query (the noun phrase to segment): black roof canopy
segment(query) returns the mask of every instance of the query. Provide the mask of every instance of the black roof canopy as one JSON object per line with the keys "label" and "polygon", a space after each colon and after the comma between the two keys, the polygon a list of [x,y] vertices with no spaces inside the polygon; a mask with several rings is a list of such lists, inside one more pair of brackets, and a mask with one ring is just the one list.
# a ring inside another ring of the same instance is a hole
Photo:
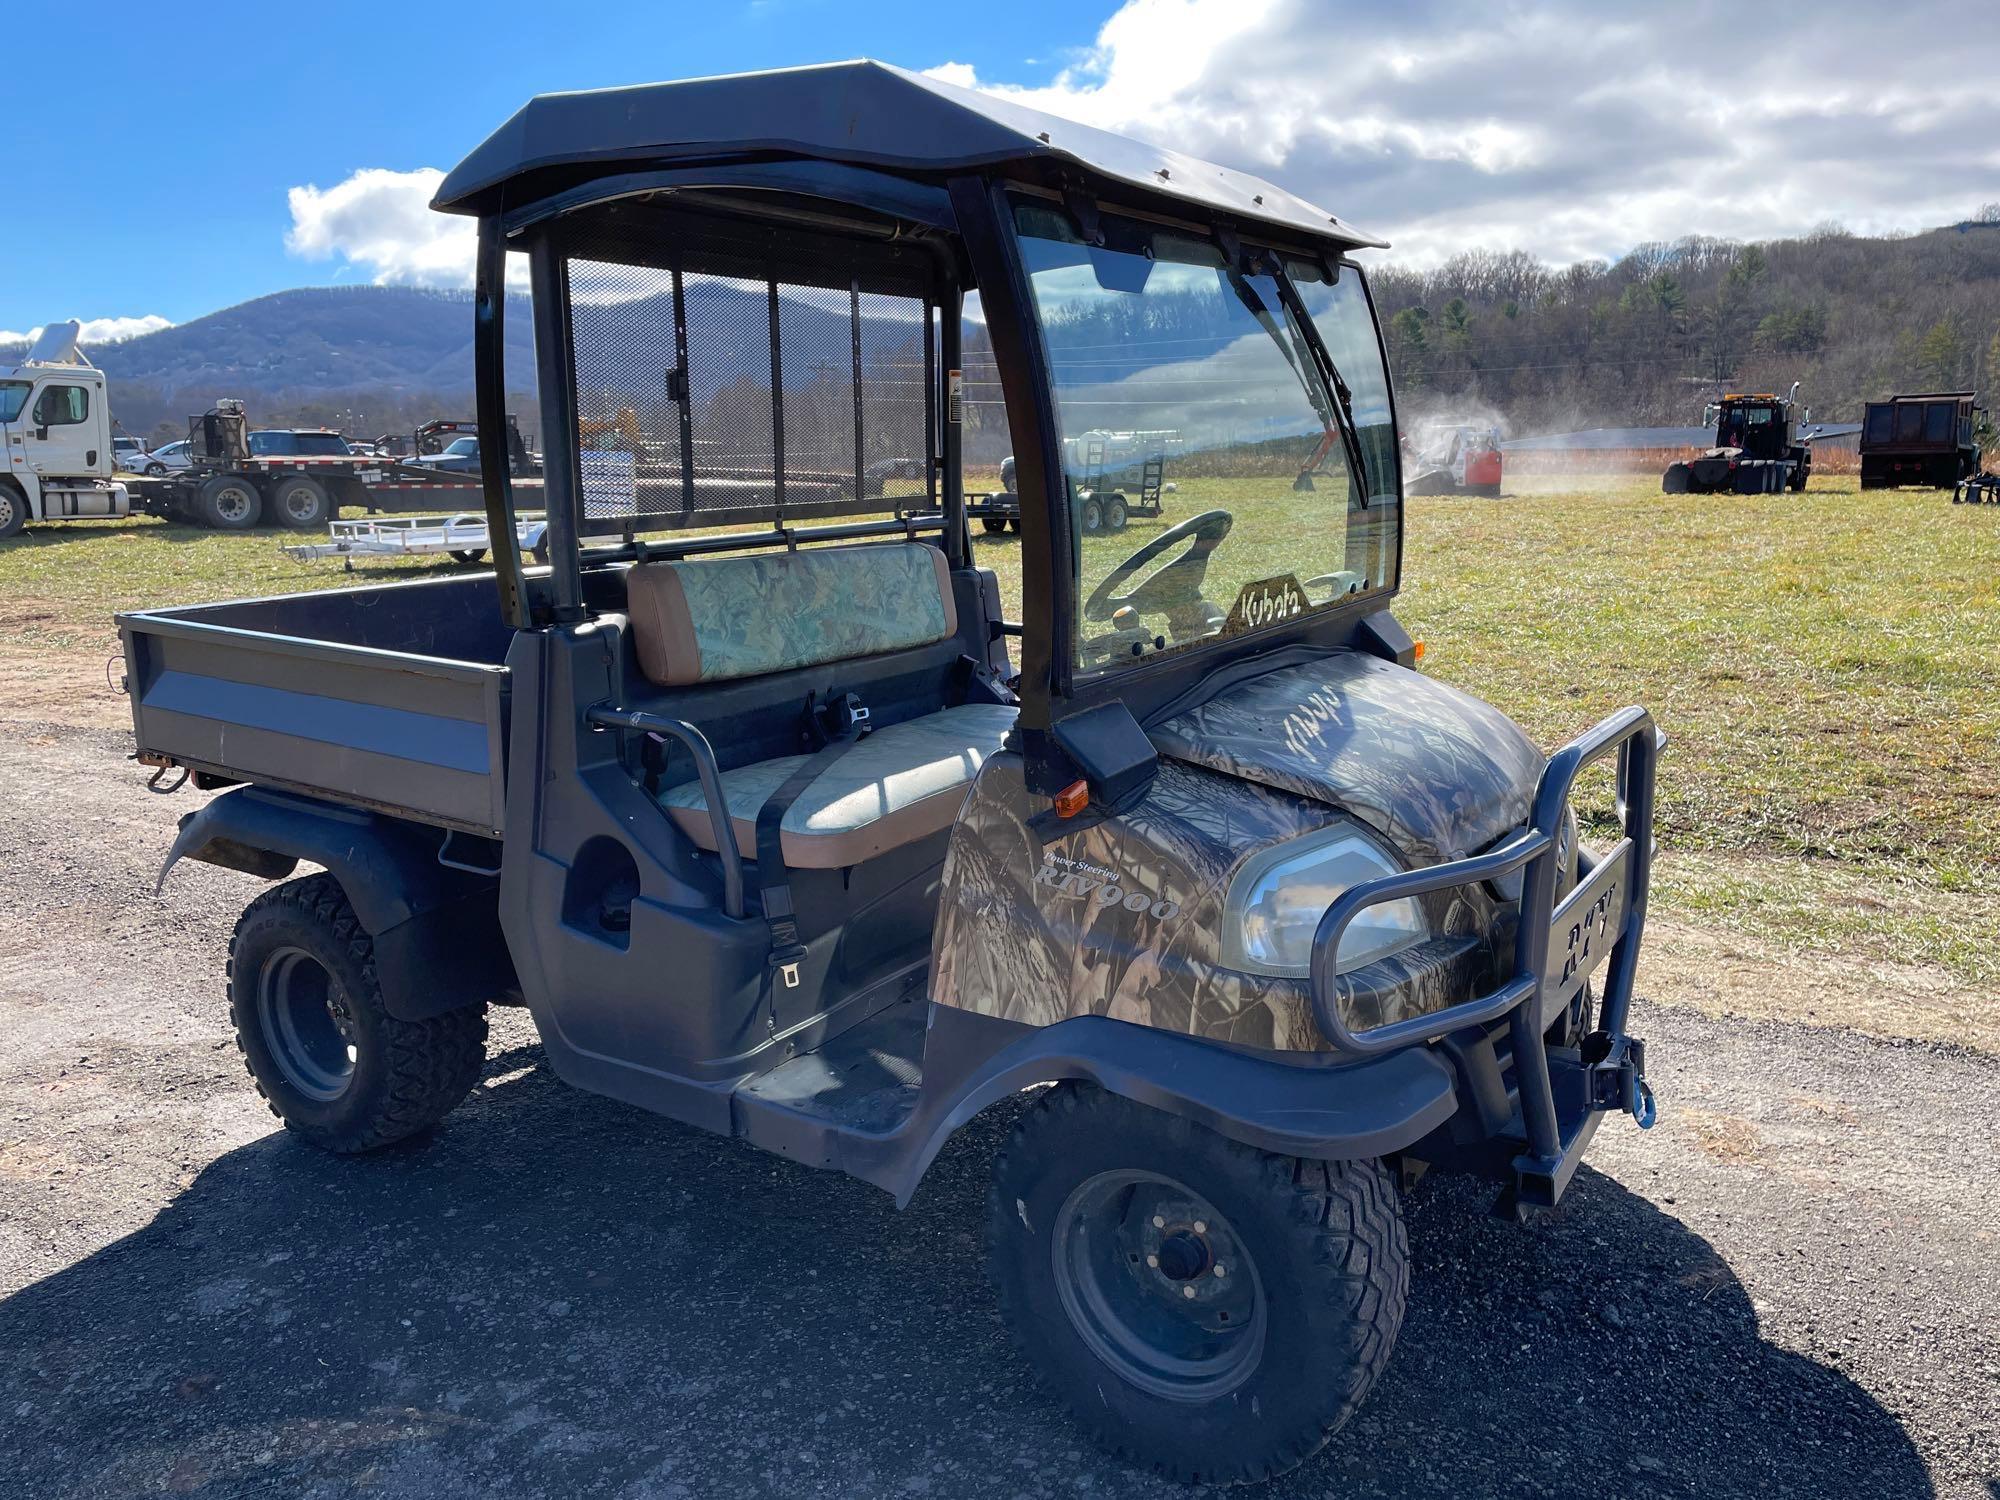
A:
{"label": "black roof canopy", "polygon": [[1354,246],[1384,246],[1325,211],[1259,178],[883,63],[866,60],[535,97],[468,155],[442,182],[431,206],[446,212],[481,213],[498,208],[504,185],[532,176],[527,198],[595,174],[586,170],[750,154],[792,156],[907,173],[936,175],[1012,162],[1072,163],[1106,180],[1246,220],[1259,220]]}

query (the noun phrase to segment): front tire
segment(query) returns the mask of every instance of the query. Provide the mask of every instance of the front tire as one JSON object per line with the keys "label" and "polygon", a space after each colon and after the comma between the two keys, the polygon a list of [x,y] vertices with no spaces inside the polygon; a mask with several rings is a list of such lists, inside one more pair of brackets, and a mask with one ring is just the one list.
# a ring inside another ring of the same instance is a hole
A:
{"label": "front tire", "polygon": [[1683,462],[1677,462],[1670,465],[1662,476],[1662,492],[1668,494],[1688,494],[1692,488],[1690,466]]}
{"label": "front tire", "polygon": [[1064,1083],[1046,1092],[1022,1117],[995,1165],[988,1209],[989,1255],[1003,1320],[1028,1358],[1095,1441],[1120,1456],[1183,1482],[1254,1482],[1288,1471],[1318,1450],[1361,1404],[1388,1362],[1406,1305],[1409,1275],[1407,1238],[1391,1176],[1377,1161],[1329,1163],[1273,1155],[1087,1085]]}
{"label": "front tire", "polygon": [[248,1071],[272,1110],[290,1130],[326,1150],[344,1154],[372,1151],[434,1125],[469,1093],[483,1066],[486,1023],[484,1004],[467,1005],[415,1022],[390,1015],[377,982],[372,943],[333,876],[321,874],[285,882],[253,900],[238,923],[229,948],[228,987],[237,1041]]}
{"label": "front tire", "polygon": [[28,508],[25,494],[10,482],[0,481],[0,539],[10,538],[20,533],[25,526],[28,518]]}

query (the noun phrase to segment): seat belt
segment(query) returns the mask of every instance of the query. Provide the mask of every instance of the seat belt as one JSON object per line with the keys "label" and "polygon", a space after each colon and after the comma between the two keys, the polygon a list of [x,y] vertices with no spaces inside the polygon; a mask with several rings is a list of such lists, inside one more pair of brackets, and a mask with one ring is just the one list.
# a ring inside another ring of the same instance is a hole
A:
{"label": "seat belt", "polygon": [[833,722],[831,729],[824,727],[810,697],[806,717],[815,734],[827,735],[824,743],[807,757],[764,802],[755,821],[755,841],[763,910],[772,937],[766,982],[780,981],[787,990],[799,987],[799,965],[807,954],[800,935],[781,841],[782,821],[799,796],[836,760],[870,731],[869,711],[853,693],[826,705]]}

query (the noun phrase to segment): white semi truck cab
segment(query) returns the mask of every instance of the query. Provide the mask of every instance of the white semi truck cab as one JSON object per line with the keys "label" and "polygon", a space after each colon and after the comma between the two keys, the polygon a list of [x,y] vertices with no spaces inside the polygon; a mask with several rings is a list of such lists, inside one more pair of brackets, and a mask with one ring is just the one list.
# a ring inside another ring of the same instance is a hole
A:
{"label": "white semi truck cab", "polygon": [[0,366],[0,534],[0,539],[14,534],[30,521],[127,516],[132,503],[126,487],[112,478],[115,466],[105,375],[88,361],[79,344],[80,324],[72,321],[48,326],[20,366]]}

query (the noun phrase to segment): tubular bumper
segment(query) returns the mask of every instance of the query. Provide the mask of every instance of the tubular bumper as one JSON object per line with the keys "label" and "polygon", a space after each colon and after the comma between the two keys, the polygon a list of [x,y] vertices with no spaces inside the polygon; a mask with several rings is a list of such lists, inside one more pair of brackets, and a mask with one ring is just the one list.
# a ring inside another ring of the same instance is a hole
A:
{"label": "tubular bumper", "polygon": [[[1538,784],[1528,829],[1485,854],[1377,879],[1347,890],[1328,908],[1316,931],[1310,989],[1317,1025],[1338,1050],[1367,1057],[1437,1040],[1457,1030],[1508,1020],[1519,1097],[1518,1122],[1526,1149],[1515,1160],[1516,1190],[1522,1203],[1550,1207],[1561,1196],[1604,1112],[1613,1107],[1627,1109],[1645,1127],[1652,1122],[1652,1097],[1643,1078],[1643,1044],[1624,1034],[1649,891],[1658,735],[1649,712],[1635,705],[1610,716],[1552,756]],[[1340,1011],[1334,961],[1346,929],[1361,911],[1384,902],[1504,877],[1525,870],[1512,977],[1491,992],[1432,1013],[1357,1033],[1349,1029]],[[1559,832],[1576,778],[1587,765],[1617,754],[1617,806],[1624,832],[1618,844],[1594,864],[1578,860],[1585,873],[1558,906],[1554,895],[1560,866]],[[1597,1026],[1578,1051],[1553,1051],[1543,1044],[1543,1031],[1601,967],[1605,970]]]}

